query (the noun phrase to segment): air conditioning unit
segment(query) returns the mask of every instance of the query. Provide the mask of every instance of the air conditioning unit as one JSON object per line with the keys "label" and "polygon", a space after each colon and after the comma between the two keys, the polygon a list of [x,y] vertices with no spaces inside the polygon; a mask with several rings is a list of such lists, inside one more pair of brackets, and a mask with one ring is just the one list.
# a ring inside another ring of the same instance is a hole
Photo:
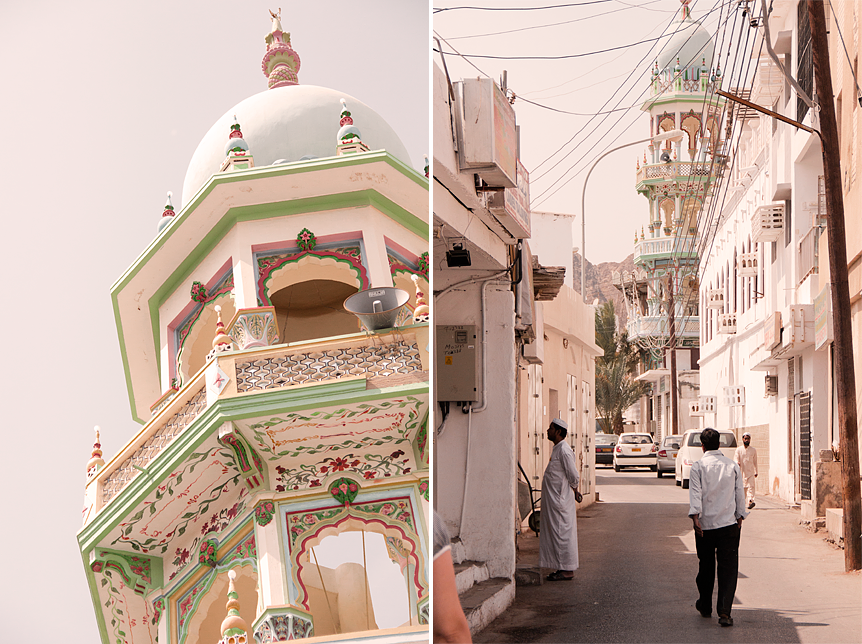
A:
{"label": "air conditioning unit", "polygon": [[739,275],[741,276],[750,277],[757,276],[759,267],[758,260],[758,255],[755,251],[750,253],[743,253],[739,255]]}
{"label": "air conditioning unit", "polygon": [[728,334],[735,334],[737,330],[737,313],[723,313],[718,316],[719,327],[718,330],[719,333]]}
{"label": "air conditioning unit", "polygon": [[459,131],[459,162],[461,170],[476,173],[490,188],[517,188],[516,162],[518,150],[518,142],[514,111],[502,90],[491,78],[464,79],[456,84],[460,102],[457,123]]}
{"label": "air conditioning unit", "polygon": [[729,387],[724,387],[723,392],[725,405],[729,407],[739,407],[745,405],[745,392],[743,386],[731,386]]}
{"label": "air conditioning unit", "polygon": [[782,237],[784,228],[784,214],[785,204],[782,202],[761,206],[755,210],[751,221],[752,233],[752,241],[760,243],[764,243],[777,241]]}
{"label": "air conditioning unit", "polygon": [[723,309],[725,300],[724,297],[724,289],[709,289],[707,292],[707,307],[710,309]]}
{"label": "air conditioning unit", "polygon": [[767,375],[765,378],[765,393],[764,397],[778,396],[778,376],[773,376]]}
{"label": "air conditioning unit", "polygon": [[703,414],[708,413],[716,413],[716,396],[699,396],[699,409]]}
{"label": "air conditioning unit", "polygon": [[695,417],[701,417],[705,416],[705,412],[701,410],[700,403],[699,399],[694,401],[690,401],[689,404],[690,416]]}

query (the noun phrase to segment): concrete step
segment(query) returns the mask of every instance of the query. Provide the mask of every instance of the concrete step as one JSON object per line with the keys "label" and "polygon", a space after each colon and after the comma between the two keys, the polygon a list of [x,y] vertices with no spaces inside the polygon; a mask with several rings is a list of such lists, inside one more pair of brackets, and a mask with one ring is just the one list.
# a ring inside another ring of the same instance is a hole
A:
{"label": "concrete step", "polygon": [[458,564],[466,560],[466,549],[459,537],[451,538],[451,555],[454,564]]}
{"label": "concrete step", "polygon": [[478,633],[495,619],[514,601],[515,593],[515,584],[513,580],[505,578],[491,578],[474,585],[460,596],[460,601],[469,625],[472,634]]}
{"label": "concrete step", "polygon": [[468,591],[473,585],[489,579],[489,573],[485,563],[467,560],[454,565],[456,580],[456,585],[459,595]]}

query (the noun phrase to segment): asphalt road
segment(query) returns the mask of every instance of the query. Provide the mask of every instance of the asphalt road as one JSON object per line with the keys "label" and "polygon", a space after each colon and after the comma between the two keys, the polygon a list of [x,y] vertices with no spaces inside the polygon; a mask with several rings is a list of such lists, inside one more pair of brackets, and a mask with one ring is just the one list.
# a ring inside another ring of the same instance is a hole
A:
{"label": "asphalt road", "polygon": [[[703,619],[695,609],[697,560],[688,509],[688,491],[676,486],[672,477],[660,479],[646,470],[625,470],[619,473],[600,467],[596,478],[601,501],[578,513],[580,567],[573,582],[546,582],[539,586],[518,586],[514,604],[473,639],[482,642],[862,642],[862,579],[858,573],[844,573],[843,552],[823,541],[823,533],[812,534],[799,525],[799,514],[774,497],[758,497],[757,506],[743,524],[740,551],[740,573],[733,613],[735,624],[732,628],[719,628],[714,609],[712,619]],[[538,540],[530,533],[519,538],[519,566],[536,565]]]}

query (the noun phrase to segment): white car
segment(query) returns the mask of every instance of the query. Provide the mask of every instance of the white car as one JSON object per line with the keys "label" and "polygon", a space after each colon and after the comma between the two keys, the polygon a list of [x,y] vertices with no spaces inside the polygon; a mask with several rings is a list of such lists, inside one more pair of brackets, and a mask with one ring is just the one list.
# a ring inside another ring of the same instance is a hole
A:
{"label": "white car", "polygon": [[656,471],[657,446],[651,434],[647,433],[623,433],[619,435],[619,439],[614,450],[613,461],[614,470],[618,472],[624,467],[649,467],[651,471]]}
{"label": "white car", "polygon": [[[690,467],[704,455],[701,445],[701,435],[702,429],[693,429],[685,432],[676,458],[675,469],[675,475],[676,485],[681,485],[683,489],[689,489]],[[736,438],[733,432],[728,430],[718,430],[720,437],[719,450],[732,460],[737,446]]]}

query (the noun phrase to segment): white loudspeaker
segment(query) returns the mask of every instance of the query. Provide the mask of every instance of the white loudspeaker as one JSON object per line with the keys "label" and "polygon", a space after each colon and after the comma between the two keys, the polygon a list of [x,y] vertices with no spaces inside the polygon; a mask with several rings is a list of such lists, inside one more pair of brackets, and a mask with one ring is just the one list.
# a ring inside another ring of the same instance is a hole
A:
{"label": "white loudspeaker", "polygon": [[401,289],[390,287],[385,287],[358,292],[346,299],[344,303],[344,308],[357,317],[365,328],[369,331],[374,331],[393,327],[396,320],[402,308],[409,300],[409,294]]}

